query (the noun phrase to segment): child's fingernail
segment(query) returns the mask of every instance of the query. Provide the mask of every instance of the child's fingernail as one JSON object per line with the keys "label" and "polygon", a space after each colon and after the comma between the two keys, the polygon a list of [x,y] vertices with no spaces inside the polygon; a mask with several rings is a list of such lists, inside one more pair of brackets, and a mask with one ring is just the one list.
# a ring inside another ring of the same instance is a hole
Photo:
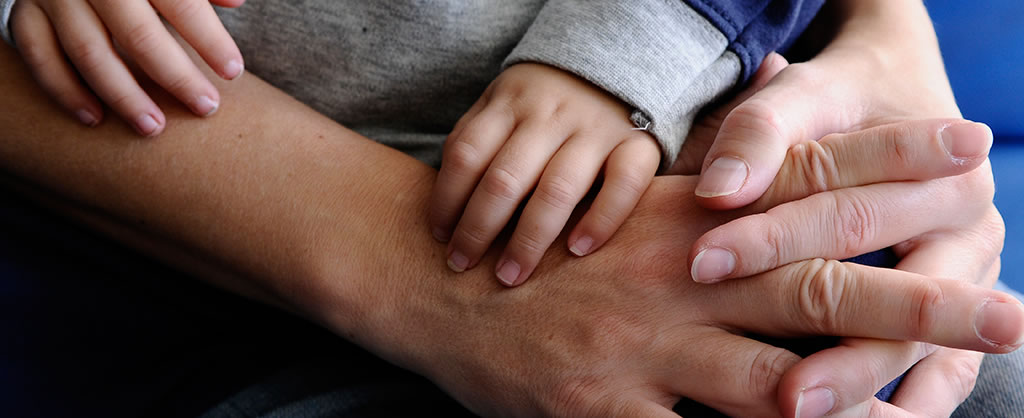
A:
{"label": "child's fingernail", "polygon": [[150,136],[156,134],[160,126],[154,117],[148,114],[143,114],[137,118],[136,123],[136,128],[139,133],[145,136]]}
{"label": "child's fingernail", "polygon": [[987,125],[980,123],[960,123],[944,127],[941,131],[942,144],[949,155],[956,162],[963,162],[986,154],[989,150],[992,144],[993,138],[993,134],[991,130]]}
{"label": "child's fingernail", "polygon": [[458,273],[465,271],[468,266],[469,262],[468,258],[461,253],[457,251],[453,251],[449,256],[447,263],[448,267],[452,270]]}
{"label": "child's fingernail", "polygon": [[588,236],[582,236],[574,242],[570,248],[570,251],[574,254],[578,256],[583,256],[589,253],[593,245],[593,239]]}
{"label": "child's fingernail", "polygon": [[432,234],[435,239],[443,243],[447,243],[450,239],[450,236],[448,232],[442,228],[438,227],[434,227],[432,230]]}
{"label": "child's fingernail", "polygon": [[835,405],[835,395],[830,389],[821,387],[808,389],[800,393],[797,402],[796,417],[801,418],[816,418],[823,417],[833,409]]}
{"label": "child's fingernail", "polygon": [[978,337],[985,341],[995,345],[1018,346],[1024,344],[1024,309],[1019,304],[993,301],[985,301],[978,309],[975,320],[975,330]]}
{"label": "child's fingernail", "polygon": [[235,60],[230,60],[227,64],[225,68],[225,76],[230,80],[236,80],[243,74],[244,70],[244,65],[241,61]]}
{"label": "child's fingernail", "polygon": [[218,110],[219,104],[218,102],[213,100],[209,97],[204,95],[205,96],[201,96],[197,99],[195,107],[196,113],[204,117],[209,116],[213,114]]}
{"label": "child's fingernail", "polygon": [[701,251],[695,258],[691,271],[691,276],[694,281],[704,283],[711,283],[717,281],[733,272],[736,262],[735,257],[731,251],[721,248],[713,247]]}
{"label": "child's fingernail", "polygon": [[701,178],[694,193],[698,196],[706,198],[730,195],[738,191],[744,185],[749,171],[746,163],[738,159],[729,157],[722,157],[713,161],[706,171],[701,176]]}
{"label": "child's fingernail", "polygon": [[83,109],[77,111],[76,115],[80,122],[90,127],[94,126],[98,123],[98,119],[90,112],[87,110]]}
{"label": "child's fingernail", "polygon": [[505,261],[499,263],[498,267],[496,270],[496,274],[499,280],[507,286],[514,286],[518,281],[521,270],[520,265],[516,262],[510,259],[506,259]]}

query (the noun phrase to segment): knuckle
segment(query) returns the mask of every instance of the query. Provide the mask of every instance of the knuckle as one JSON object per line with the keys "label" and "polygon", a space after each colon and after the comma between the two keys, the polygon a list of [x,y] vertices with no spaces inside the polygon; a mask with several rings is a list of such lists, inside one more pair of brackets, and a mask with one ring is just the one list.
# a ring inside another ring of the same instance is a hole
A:
{"label": "knuckle", "polygon": [[179,94],[187,93],[192,85],[192,79],[188,74],[180,73],[176,73],[166,80],[164,87],[167,91]]}
{"label": "knuckle", "polygon": [[462,243],[466,243],[475,248],[481,246],[487,245],[491,240],[489,232],[483,225],[472,223],[459,223],[457,232]]}
{"label": "knuckle", "polygon": [[811,327],[817,327],[819,332],[823,334],[837,330],[840,323],[839,313],[846,302],[846,295],[852,285],[848,268],[838,261],[830,260],[815,259],[804,263],[797,271],[799,283],[798,304],[800,312]]}
{"label": "knuckle", "polygon": [[869,200],[849,194],[843,198],[832,196],[834,208],[833,216],[834,228],[838,233],[844,256],[850,256],[859,254],[861,249],[874,239],[876,221],[879,211]]}
{"label": "knuckle", "polygon": [[943,371],[943,375],[948,377],[952,387],[954,399],[959,403],[963,402],[971,394],[976,384],[980,370],[981,360],[973,353],[956,359],[952,361],[946,366],[947,370]]}
{"label": "knuckle", "polygon": [[774,347],[765,347],[760,350],[754,358],[749,371],[747,393],[750,398],[763,401],[771,402],[780,381],[787,371],[800,360],[795,355]]}
{"label": "knuckle", "polygon": [[742,103],[730,112],[723,123],[723,131],[727,127],[738,135],[750,135],[773,138],[780,140],[784,139],[785,124],[781,114],[770,104],[755,98]]}
{"label": "knuckle", "polygon": [[577,202],[579,198],[572,181],[561,175],[553,175],[545,179],[538,187],[534,195],[548,205],[558,210],[565,211],[571,211]]}
{"label": "knuckle", "polygon": [[197,16],[203,10],[201,2],[194,0],[172,0],[165,2],[165,8],[159,11],[169,20],[176,20],[180,21],[185,20],[189,20]]}
{"label": "knuckle", "polygon": [[527,231],[517,231],[513,239],[513,247],[520,249],[523,253],[530,254],[539,254],[543,253],[547,246],[543,239],[538,235],[542,233],[539,229],[534,228]]}
{"label": "knuckle", "polygon": [[571,378],[557,384],[551,394],[552,398],[551,405],[552,416],[601,416],[597,412],[598,406],[594,399],[597,385],[594,379],[578,378]]}
{"label": "knuckle", "polygon": [[832,141],[826,141],[827,137],[821,143],[813,141],[801,143],[789,149],[790,159],[798,170],[800,177],[804,179],[806,184],[810,189],[810,194],[831,190],[842,186],[840,172],[835,160],[833,151],[831,147]]}
{"label": "knuckle", "polygon": [[469,141],[458,139],[452,139],[446,143],[442,164],[443,168],[455,174],[466,174],[476,172],[482,164],[482,157],[479,149]]}
{"label": "knuckle", "polygon": [[523,195],[523,183],[521,179],[509,169],[499,167],[495,167],[486,174],[481,182],[481,190],[492,197],[506,201],[512,201],[516,200]]}
{"label": "knuckle", "polygon": [[102,45],[81,40],[68,41],[65,47],[65,51],[70,59],[74,62],[76,67],[81,73],[86,74],[96,73],[99,68],[104,65],[105,59],[108,55],[104,52],[106,45]]}
{"label": "knuckle", "polygon": [[786,247],[786,243],[789,242],[790,232],[783,223],[779,222],[769,214],[753,215],[753,219],[762,218],[766,221],[763,224],[761,239],[762,247],[769,249],[766,253],[768,258],[765,262],[767,266],[772,267],[778,266],[781,261],[785,259]]}
{"label": "knuckle", "polygon": [[885,166],[894,167],[912,167],[916,159],[917,141],[914,128],[905,124],[895,124],[884,129],[882,134],[883,136],[882,140],[885,145],[884,149],[887,154],[885,156],[888,160]]}
{"label": "knuckle", "polygon": [[627,196],[631,198],[638,198],[644,194],[651,181],[642,167],[631,165],[617,173],[613,181],[608,182],[615,192],[622,196]]}
{"label": "knuckle", "polygon": [[932,334],[937,327],[936,321],[938,317],[936,310],[945,303],[946,298],[942,287],[937,283],[928,280],[919,282],[916,288],[909,294],[908,320],[907,324],[910,340],[917,341],[922,341]]}
{"label": "knuckle", "polygon": [[159,31],[164,29],[161,27],[156,27],[143,23],[133,22],[124,33],[125,38],[121,43],[127,50],[138,56],[148,56],[160,51],[161,34]]}

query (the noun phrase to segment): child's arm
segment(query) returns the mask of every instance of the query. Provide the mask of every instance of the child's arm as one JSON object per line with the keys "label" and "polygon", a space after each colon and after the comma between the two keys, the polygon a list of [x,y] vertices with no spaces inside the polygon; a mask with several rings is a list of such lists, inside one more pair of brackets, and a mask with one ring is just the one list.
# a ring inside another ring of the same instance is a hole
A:
{"label": "child's arm", "polygon": [[632,211],[654,176],[660,156],[656,141],[646,132],[633,128],[628,107],[619,100],[586,81],[558,69],[538,64],[519,64],[510,67],[499,76],[458,124],[446,142],[443,161],[432,196],[430,217],[434,236],[448,242],[448,265],[458,273],[474,266],[513,217],[517,208],[532,192],[506,248],[496,265],[496,276],[507,286],[519,285],[528,277],[552,242],[557,238],[579,202],[583,199],[602,172],[604,179],[596,199],[568,238],[571,251],[580,256],[590,253],[605,242]]}
{"label": "child's arm", "polygon": [[197,115],[208,116],[217,110],[220,100],[218,91],[187,56],[161,21],[161,17],[167,20],[219,75],[226,79],[235,79],[243,73],[243,62],[240,52],[220,22],[209,2],[226,7],[239,7],[244,0],[156,0],[145,2],[118,0],[2,0],[4,10],[10,10],[9,20],[0,29],[8,40],[15,44],[38,82],[49,95],[84,124],[94,126],[103,119],[102,100],[141,135],[154,136],[163,131],[166,119],[162,111],[144,91],[129,70],[127,59],[140,67],[149,78],[168,91]]}

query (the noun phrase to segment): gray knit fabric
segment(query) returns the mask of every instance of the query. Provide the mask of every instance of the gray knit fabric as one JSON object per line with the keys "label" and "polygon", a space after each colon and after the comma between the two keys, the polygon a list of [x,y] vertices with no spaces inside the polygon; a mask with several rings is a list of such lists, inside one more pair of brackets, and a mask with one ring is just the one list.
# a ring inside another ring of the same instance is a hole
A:
{"label": "gray knit fabric", "polygon": [[0,0],[0,37],[11,46],[15,45],[9,24],[11,11],[16,0]]}
{"label": "gray knit fabric", "polygon": [[680,1],[644,0],[626,2],[606,0],[456,0],[371,2],[350,0],[249,1],[239,9],[218,11],[244,54],[247,69],[338,122],[384,144],[394,147],[437,167],[443,141],[454,124],[505,66],[514,62],[537,61],[568,70],[608,90],[641,111],[652,122],[650,129],[662,144],[666,164],[674,159],[697,110],[735,84],[740,70],[739,59],[725,51],[727,40],[707,21]]}

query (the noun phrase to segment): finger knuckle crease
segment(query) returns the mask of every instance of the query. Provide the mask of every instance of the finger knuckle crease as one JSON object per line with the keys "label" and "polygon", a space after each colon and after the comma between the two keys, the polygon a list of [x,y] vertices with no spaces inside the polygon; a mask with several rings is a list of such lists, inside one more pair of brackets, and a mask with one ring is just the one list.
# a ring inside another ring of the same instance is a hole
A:
{"label": "finger knuckle crease", "polygon": [[496,168],[486,175],[481,185],[484,192],[496,198],[504,200],[516,200],[522,193],[522,183],[520,178],[510,170],[503,168]]}
{"label": "finger knuckle crease", "polygon": [[857,255],[866,243],[870,242],[874,237],[875,220],[878,210],[867,199],[863,199],[849,194],[849,198],[842,198],[832,197],[835,206],[834,230],[838,231],[844,255],[848,256]]}
{"label": "finger knuckle crease", "polygon": [[843,306],[850,282],[846,266],[836,260],[828,260],[816,259],[808,262],[800,269],[800,280],[799,305],[803,314],[812,326],[821,328],[817,331],[828,332],[837,329],[839,322],[839,313]]}
{"label": "finger knuckle crease", "polygon": [[537,188],[538,197],[547,204],[557,209],[567,211],[572,209],[579,198],[570,180],[561,176],[552,176],[546,179],[542,185]]}
{"label": "finger knuckle crease", "polygon": [[754,359],[750,368],[748,380],[749,384],[747,389],[749,398],[760,400],[768,400],[774,396],[774,391],[783,376],[798,360],[784,351],[773,347],[767,347],[760,350]]}
{"label": "finger knuckle crease", "polygon": [[920,341],[931,334],[937,325],[935,322],[938,318],[937,311],[945,302],[945,296],[942,287],[937,283],[929,281],[924,281],[910,294],[911,300],[908,314],[909,320],[908,324],[910,328],[908,332],[912,340],[916,341]]}

